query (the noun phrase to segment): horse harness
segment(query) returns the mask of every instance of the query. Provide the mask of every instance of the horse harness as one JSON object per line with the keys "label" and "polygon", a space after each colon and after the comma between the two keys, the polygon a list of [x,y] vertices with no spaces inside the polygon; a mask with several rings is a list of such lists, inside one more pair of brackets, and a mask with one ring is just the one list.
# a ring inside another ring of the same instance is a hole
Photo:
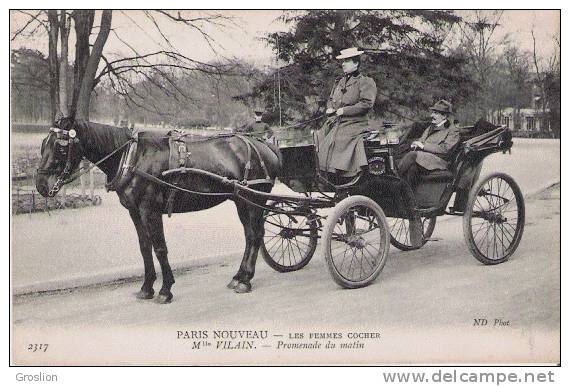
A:
{"label": "horse harness", "polygon": [[[223,134],[199,140],[188,140],[189,133],[176,130],[172,130],[164,138],[168,138],[169,150],[169,169],[163,172],[161,176],[174,175],[173,180],[168,182],[136,168],[136,156],[138,148],[139,137],[145,131],[133,132],[132,139],[128,148],[122,155],[115,177],[106,185],[107,190],[116,190],[124,185],[134,173],[154,182],[169,188],[168,197],[166,203],[166,208],[169,218],[172,214],[175,198],[178,192],[188,193],[207,196],[230,196],[234,193],[222,193],[202,192],[186,189],[179,186],[182,181],[183,174],[195,171],[188,167],[188,161],[192,155],[188,148],[188,143],[194,143],[219,138],[235,136],[245,143],[247,150],[247,157],[242,180],[238,183],[242,185],[274,184],[274,180],[270,176],[259,150],[254,144],[252,140],[246,136],[238,134]],[[254,152],[266,177],[259,179],[248,179],[252,166],[252,156]]]}
{"label": "horse harness", "polygon": [[[81,175],[87,172],[120,151],[126,146],[130,144],[133,140],[130,140],[89,167],[84,170],[81,170],[71,175],[72,167],[72,154],[73,148],[79,145],[80,141],[75,130],[74,129],[66,130],[51,127],[50,130],[50,134],[53,133],[56,135],[56,142],[60,147],[60,154],[66,158],[66,162],[62,173],[58,175],[56,182],[48,193],[48,197],[53,197],[61,188],[65,184],[71,182]],[[50,174],[55,170],[38,168],[37,170],[37,174]]]}
{"label": "horse harness", "polygon": [[[245,143],[247,151],[247,158],[243,174],[243,178],[240,182],[241,185],[253,185],[266,183],[275,184],[269,175],[268,170],[259,151],[250,138],[240,134],[224,134],[196,141],[187,141],[187,137],[192,134],[174,130],[169,133],[169,170],[162,173],[163,176],[168,175],[175,175],[172,185],[170,189],[166,205],[168,216],[171,217],[176,195],[179,191],[186,191],[176,186],[181,182],[183,175],[192,169],[187,167],[187,162],[191,157],[191,153],[188,149],[187,142],[192,143],[209,140],[213,138],[228,137],[235,136]],[[264,173],[265,178],[252,180],[248,179],[252,166],[252,148],[255,153]]]}
{"label": "horse harness", "polygon": [[[198,171],[187,167],[187,161],[191,155],[187,148],[185,137],[191,134],[173,130],[166,135],[169,140],[169,170],[163,171],[162,176],[176,174],[175,182],[170,183],[136,168],[136,159],[139,137],[145,131],[134,131],[129,139],[122,145],[86,169],[81,169],[72,174],[72,157],[73,149],[81,143],[75,129],[66,130],[57,128],[50,128],[50,133],[56,134],[56,142],[61,148],[59,154],[65,157],[65,165],[63,171],[58,176],[55,184],[47,194],[52,197],[60,190],[63,185],[71,182],[125,148],[128,148],[122,154],[116,174],[111,180],[105,184],[107,191],[115,191],[123,186],[130,178],[135,173],[156,183],[170,188],[169,196],[167,200],[167,208],[169,217],[171,216],[175,196],[177,191],[206,196],[230,196],[234,193],[215,193],[194,191],[177,186],[181,179],[181,175],[187,172]],[[242,179],[239,184],[245,186],[263,184],[274,184],[274,180],[269,175],[268,170],[259,151],[251,139],[246,136],[238,134],[223,134],[196,141],[189,141],[193,143],[218,138],[235,136],[245,143],[247,150],[247,159]],[[259,179],[248,179],[251,170],[252,148],[255,153],[265,174],[265,178]],[[53,167],[47,169],[37,168],[37,174],[53,174]],[[229,179],[222,178],[229,183]]]}

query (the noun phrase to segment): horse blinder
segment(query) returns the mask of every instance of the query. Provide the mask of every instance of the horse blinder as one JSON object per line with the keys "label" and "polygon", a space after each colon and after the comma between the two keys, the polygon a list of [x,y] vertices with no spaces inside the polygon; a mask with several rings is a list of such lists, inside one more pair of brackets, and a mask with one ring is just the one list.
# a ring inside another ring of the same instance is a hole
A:
{"label": "horse blinder", "polygon": [[[74,129],[69,130],[65,130],[57,128],[50,128],[50,132],[55,133],[56,135],[55,144],[59,146],[59,149],[54,149],[57,158],[57,155],[61,155],[61,157],[65,157],[65,165],[62,173],[58,175],[56,182],[48,193],[48,197],[54,197],[65,183],[69,182],[67,179],[71,173],[72,165],[72,150],[74,146],[80,142],[76,132]],[[37,168],[37,174],[51,174],[54,170],[51,168],[45,169]]]}

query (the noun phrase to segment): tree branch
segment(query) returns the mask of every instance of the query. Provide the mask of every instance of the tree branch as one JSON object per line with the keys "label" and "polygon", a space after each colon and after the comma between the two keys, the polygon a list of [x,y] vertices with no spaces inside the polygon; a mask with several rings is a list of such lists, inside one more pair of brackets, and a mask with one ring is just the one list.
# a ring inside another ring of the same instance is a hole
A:
{"label": "tree branch", "polygon": [[39,24],[30,34],[31,37],[40,26],[43,26],[47,33],[49,30],[45,23],[46,22],[39,19],[38,16],[42,14],[45,11],[38,11],[35,15],[27,12],[25,11],[17,11],[19,12],[26,15],[30,17],[30,18],[26,24],[21,28],[17,31],[16,31],[10,40],[13,41],[20,35],[35,21],[39,23]]}

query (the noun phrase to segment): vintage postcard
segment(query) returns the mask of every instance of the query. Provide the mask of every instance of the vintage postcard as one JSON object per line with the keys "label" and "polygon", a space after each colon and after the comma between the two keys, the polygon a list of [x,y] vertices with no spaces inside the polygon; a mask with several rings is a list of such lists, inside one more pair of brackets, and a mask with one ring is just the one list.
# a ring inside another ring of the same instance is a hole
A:
{"label": "vintage postcard", "polygon": [[561,361],[561,141],[560,10],[73,10],[16,10],[10,10],[11,326],[10,360],[13,366],[138,365],[558,365]]}

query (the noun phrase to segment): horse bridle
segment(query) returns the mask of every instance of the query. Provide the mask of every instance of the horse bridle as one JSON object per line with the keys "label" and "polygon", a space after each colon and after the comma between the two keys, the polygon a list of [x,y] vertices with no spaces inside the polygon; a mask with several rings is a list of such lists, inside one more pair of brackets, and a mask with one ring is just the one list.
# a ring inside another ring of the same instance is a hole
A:
{"label": "horse bridle", "polygon": [[[79,139],[75,130],[73,129],[69,130],[65,130],[57,128],[50,128],[50,134],[53,133],[56,135],[56,142],[66,151],[66,162],[63,170],[61,174],[59,174],[55,183],[48,193],[48,197],[53,197],[61,188],[65,184],[71,181],[73,179],[68,179],[72,171],[72,152],[74,147],[79,144]],[[37,172],[38,175],[44,175],[54,173],[54,168],[43,169],[38,167]],[[57,153],[54,157],[58,157]]]}
{"label": "horse bridle", "polygon": [[[67,154],[66,163],[62,172],[58,177],[55,184],[48,193],[48,197],[53,197],[61,188],[65,184],[71,182],[81,175],[86,173],[123,149],[136,139],[131,138],[122,145],[96,162],[91,164],[88,168],[83,169],[72,175],[72,152],[73,148],[79,145],[80,141],[75,130],[65,130],[57,128],[50,128],[50,133],[56,133],[56,142],[61,146],[66,149]],[[53,168],[44,169],[38,168],[36,172],[39,175],[51,174],[54,172]]]}

